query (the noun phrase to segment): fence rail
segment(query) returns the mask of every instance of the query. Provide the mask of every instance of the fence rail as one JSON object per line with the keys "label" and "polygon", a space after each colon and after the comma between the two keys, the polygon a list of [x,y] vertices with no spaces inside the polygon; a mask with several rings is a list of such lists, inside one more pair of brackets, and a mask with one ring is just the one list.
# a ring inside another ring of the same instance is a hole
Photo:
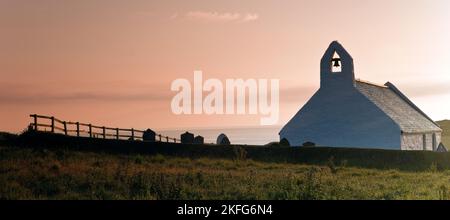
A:
{"label": "fence rail", "polygon": [[[47,116],[43,115],[31,114],[32,121],[29,127],[36,131],[42,131],[54,133],[61,133],[65,135],[71,136],[84,137],[96,138],[111,139],[123,140],[124,138],[128,140],[143,140],[143,135],[145,131],[132,128],[131,129],[117,128],[102,126],[93,125],[89,123],[84,123],[68,121],[64,121],[56,118],[52,116]],[[170,137],[160,134],[156,134],[155,141],[166,142],[172,142],[176,143],[182,141],[179,139]]]}

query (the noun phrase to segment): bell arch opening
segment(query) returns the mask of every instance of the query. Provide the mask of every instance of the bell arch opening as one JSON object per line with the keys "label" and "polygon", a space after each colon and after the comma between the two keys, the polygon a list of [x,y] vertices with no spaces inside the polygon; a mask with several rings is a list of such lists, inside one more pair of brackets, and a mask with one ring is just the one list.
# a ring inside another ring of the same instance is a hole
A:
{"label": "bell arch opening", "polygon": [[332,58],[330,62],[330,69],[331,73],[338,73],[342,72],[342,64],[341,59],[339,55],[335,50],[333,53],[333,54]]}

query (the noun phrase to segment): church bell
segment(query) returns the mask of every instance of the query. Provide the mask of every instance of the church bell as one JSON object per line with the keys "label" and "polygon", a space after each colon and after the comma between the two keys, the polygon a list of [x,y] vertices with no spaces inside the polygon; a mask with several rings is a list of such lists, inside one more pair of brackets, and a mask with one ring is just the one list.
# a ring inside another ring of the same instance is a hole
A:
{"label": "church bell", "polygon": [[335,67],[340,67],[340,63],[339,65],[341,59],[339,58],[333,58],[332,60],[334,68]]}

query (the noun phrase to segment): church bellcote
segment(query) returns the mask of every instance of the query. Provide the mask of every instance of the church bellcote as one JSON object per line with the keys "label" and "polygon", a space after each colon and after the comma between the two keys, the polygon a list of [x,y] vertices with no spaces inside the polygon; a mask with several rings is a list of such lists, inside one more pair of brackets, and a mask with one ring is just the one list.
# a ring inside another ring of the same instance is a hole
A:
{"label": "church bellcote", "polygon": [[337,86],[354,85],[354,73],[353,60],[349,53],[343,48],[341,44],[334,40],[329,46],[321,60],[321,70],[320,68],[321,76],[321,88],[332,88]]}

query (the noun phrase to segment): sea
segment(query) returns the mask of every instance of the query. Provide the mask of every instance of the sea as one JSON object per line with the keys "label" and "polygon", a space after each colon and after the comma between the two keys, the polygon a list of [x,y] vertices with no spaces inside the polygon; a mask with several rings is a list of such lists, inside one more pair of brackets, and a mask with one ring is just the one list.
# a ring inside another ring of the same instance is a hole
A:
{"label": "sea", "polygon": [[262,145],[270,143],[270,142],[279,141],[279,136],[278,134],[281,128],[272,126],[265,127],[250,127],[228,128],[208,128],[186,129],[162,130],[156,132],[164,136],[168,136],[172,138],[176,138],[179,139],[181,134],[187,131],[194,134],[195,136],[199,135],[204,137],[205,143],[216,143],[217,137],[222,133],[226,135],[229,139],[232,144],[257,145]]}

